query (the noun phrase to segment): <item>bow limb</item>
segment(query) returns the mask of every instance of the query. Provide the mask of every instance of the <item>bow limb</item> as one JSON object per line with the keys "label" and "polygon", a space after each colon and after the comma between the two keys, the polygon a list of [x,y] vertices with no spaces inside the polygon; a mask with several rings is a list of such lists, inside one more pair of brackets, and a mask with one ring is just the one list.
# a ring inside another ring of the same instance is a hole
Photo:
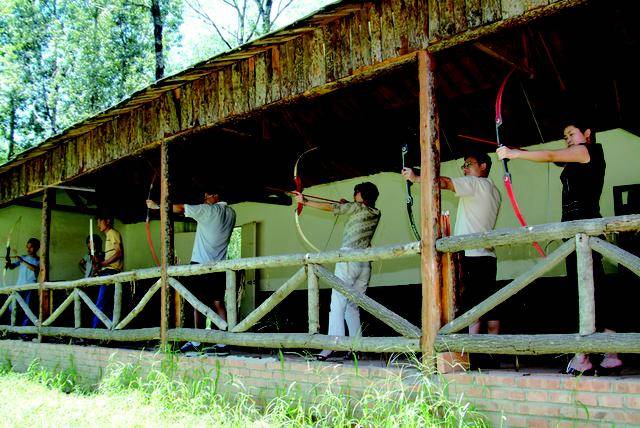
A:
{"label": "bow limb", "polygon": [[[419,242],[421,238],[416,225],[413,213],[413,207],[414,201],[411,190],[413,184],[410,180],[406,180],[406,207],[411,228],[414,235]],[[406,143],[402,147],[402,168],[404,169],[406,166],[405,158],[408,151],[408,147]]]}
{"label": "bow limb", "polygon": [[[298,203],[296,208],[293,212],[296,229],[300,237],[307,246],[317,252],[321,251],[314,245],[311,242],[304,233],[300,224],[300,215],[304,206],[302,203]],[[301,178],[299,175],[299,164],[301,160],[306,154],[310,152],[318,149],[318,147],[314,147],[307,150],[300,155],[297,159],[294,165],[293,175],[293,179],[296,186],[296,191],[301,193],[304,189]]]}
{"label": "bow limb", "polygon": [[[22,216],[19,216],[18,218],[12,226],[7,236],[6,245],[6,252],[5,256],[6,258],[10,257],[11,245],[12,236],[18,225],[21,222]],[[3,286],[6,286],[6,280],[7,268],[5,263],[3,270],[3,275],[2,282]]]}
{"label": "bow limb", "polygon": [[[513,190],[511,175],[508,168],[508,159],[504,159],[502,160],[504,172],[503,180],[508,197],[514,213],[519,223],[522,227],[526,227],[527,223],[521,211]],[[495,119],[496,141],[499,148],[503,146],[500,136],[500,129],[503,123],[502,112],[502,98],[507,82],[516,69],[514,67],[506,76],[502,82],[497,95],[495,105]],[[546,254],[537,242],[533,242],[532,244],[540,256],[544,258]]]}
{"label": "bow limb", "polygon": [[[147,208],[145,226],[147,242],[153,259],[156,265],[159,266],[161,265],[160,261],[155,249],[152,238],[150,228],[150,209],[148,206]],[[150,200],[154,182],[158,172],[154,172],[150,185],[147,199]]]}

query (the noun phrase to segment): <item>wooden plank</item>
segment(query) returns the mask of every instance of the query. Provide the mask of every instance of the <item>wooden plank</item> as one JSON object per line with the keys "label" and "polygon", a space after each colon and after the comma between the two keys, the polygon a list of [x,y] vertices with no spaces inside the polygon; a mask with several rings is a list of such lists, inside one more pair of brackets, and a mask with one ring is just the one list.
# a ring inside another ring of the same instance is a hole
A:
{"label": "wooden plank", "polygon": [[21,296],[17,293],[13,293],[14,301],[17,302],[24,312],[27,317],[34,326],[40,326],[40,322],[38,319]]}
{"label": "wooden plank", "polygon": [[255,59],[255,105],[264,105],[267,101],[267,85],[269,84],[267,78],[267,66],[266,53],[264,52],[257,55]]}
{"label": "wooden plank", "polygon": [[9,295],[5,301],[0,309],[0,316],[2,316],[10,306],[14,299],[13,295]]}
{"label": "wooden plank", "polygon": [[486,24],[501,20],[501,0],[482,0],[482,23]]}
{"label": "wooden plank", "polygon": [[159,280],[153,284],[141,299],[140,301],[134,308],[120,323],[116,325],[115,330],[121,330],[133,320],[142,310],[148,302],[158,290],[161,285],[161,281]]}
{"label": "wooden plank", "polygon": [[441,233],[439,223],[440,211],[440,190],[439,186],[440,162],[439,119],[435,94],[435,85],[432,59],[426,51],[420,51],[418,55],[419,107],[419,135],[421,158],[421,235],[422,239],[421,256],[422,304],[421,316],[422,326],[421,346],[423,359],[427,367],[435,367],[435,353],[434,342],[441,324],[441,289],[440,254],[436,251],[435,244]]}
{"label": "wooden plank", "polygon": [[618,263],[635,273],[636,275],[640,276],[640,257],[632,254],[618,247],[596,237],[591,237],[589,241],[591,248],[601,254],[606,258],[613,262]]}
{"label": "wooden plank", "polygon": [[305,52],[304,39],[302,36],[292,40],[292,48],[293,56],[291,65],[292,69],[293,93],[298,94],[306,90],[309,86],[308,71],[305,62]]}
{"label": "wooden plank", "polygon": [[112,322],[112,328],[117,325],[120,321],[122,308],[122,284],[117,282],[114,286],[114,302]]}
{"label": "wooden plank", "polygon": [[428,12],[429,34],[429,40],[436,40],[442,38],[444,31],[443,27],[441,27],[440,6],[442,2],[441,0],[428,0]]}
{"label": "wooden plank", "polygon": [[437,350],[443,352],[449,351],[471,353],[481,353],[519,355],[569,354],[578,353],[640,353],[640,333],[595,333],[588,336],[583,336],[576,334],[497,335],[480,334],[476,335],[461,334],[445,335],[438,336],[435,345]]}
{"label": "wooden plank", "polygon": [[615,232],[624,232],[640,230],[640,215],[630,215],[626,216],[609,217],[529,226],[525,228],[498,229],[484,233],[443,237],[437,241],[436,248],[442,252],[454,252],[466,249],[481,248],[518,244],[526,244],[538,241],[565,239],[572,238],[579,233],[584,233],[590,236],[595,236]]}
{"label": "wooden plank", "polygon": [[307,267],[308,309],[308,332],[311,334],[317,334],[319,331],[319,292],[318,279],[316,274],[314,265],[310,263]]}
{"label": "wooden plank", "polygon": [[578,234],[575,238],[577,266],[578,286],[579,320],[579,335],[586,336],[596,332],[595,313],[595,295],[593,269],[593,260],[588,236],[584,234]]}
{"label": "wooden plank", "polygon": [[81,298],[89,308],[100,320],[106,327],[107,329],[111,329],[113,323],[109,319],[93,302],[84,292],[78,289],[77,292]]}
{"label": "wooden plank", "polygon": [[[74,300],[76,294],[75,289],[58,307],[46,320],[42,322],[42,326],[47,326],[53,323],[64,311]],[[0,315],[2,314],[2,310],[0,308]]]}
{"label": "wooden plank", "polygon": [[337,72],[336,68],[337,54],[335,46],[336,40],[336,24],[332,24],[322,29],[323,33],[325,62],[325,73],[326,71],[325,81],[329,82],[336,80]]}
{"label": "wooden plank", "polygon": [[465,7],[467,24],[469,28],[473,28],[478,26],[482,24],[483,12],[481,4],[481,0],[466,0]]}
{"label": "wooden plank", "polygon": [[371,45],[371,58],[373,64],[381,62],[383,58],[382,49],[382,34],[381,11],[379,3],[375,3],[369,10],[369,26]]}
{"label": "wooden plank", "polygon": [[304,37],[309,37],[309,49],[310,53],[308,70],[310,86],[313,87],[322,85],[326,83],[325,55],[324,48],[324,39],[322,30],[316,30],[312,33]]}
{"label": "wooden plank", "polygon": [[77,290],[73,290],[74,300],[74,327],[78,330],[81,326],[81,300],[79,295],[77,292]]}
{"label": "wooden plank", "polygon": [[314,267],[315,272],[319,278],[333,289],[339,292],[349,300],[373,315],[380,320],[404,336],[411,338],[416,338],[420,337],[420,329],[412,324],[408,321],[369,297],[346,284],[332,273],[325,268],[319,265]]}
{"label": "wooden plank", "polygon": [[382,37],[381,41],[382,59],[388,59],[397,56],[399,48],[396,43],[395,25],[392,8],[390,2],[380,2],[381,12],[381,29]]}
{"label": "wooden plank", "polygon": [[466,5],[466,0],[452,0],[451,2],[453,5],[453,16],[455,32],[458,33],[466,31],[468,27]]}
{"label": "wooden plank", "polygon": [[501,3],[501,19],[507,19],[512,17],[521,15],[529,10],[548,5],[550,1],[546,0],[528,0],[524,1],[520,0],[519,1],[509,0],[503,0]]}
{"label": "wooden plank", "polygon": [[[337,250],[318,253],[305,253],[256,257],[228,260],[195,265],[187,265],[171,266],[168,270],[168,274],[174,277],[189,276],[224,271],[228,270],[259,269],[273,267],[298,266],[310,263],[318,264],[333,263],[340,261],[375,261],[416,256],[420,251],[420,242],[353,250]],[[79,287],[137,281],[145,279],[158,278],[161,273],[159,268],[155,267],[136,270],[103,277],[86,278],[70,281],[48,282],[44,284],[46,289],[57,290],[71,289]],[[38,289],[38,283],[0,287],[0,294],[8,294],[14,291],[21,291]]]}
{"label": "wooden plank", "polygon": [[116,341],[129,342],[159,340],[159,328],[147,328],[128,330],[111,330],[87,328],[55,327],[33,327],[29,326],[25,327],[6,326],[0,325],[0,331],[21,334],[39,334],[43,336],[56,336],[80,338],[95,340]]}
{"label": "wooden plank", "polygon": [[238,321],[237,310],[237,299],[236,272],[232,270],[227,270],[226,273],[225,304],[226,308],[228,329],[230,330],[235,327]]}
{"label": "wooden plank", "polygon": [[261,319],[279,303],[283,300],[303,282],[306,276],[306,270],[303,266],[277,290],[273,293],[257,308],[253,311],[243,320],[231,330],[233,333],[243,332],[247,330],[257,323]]}
{"label": "wooden plank", "polygon": [[572,239],[565,242],[553,252],[543,259],[541,259],[530,269],[522,273],[507,285],[465,313],[443,327],[439,332],[441,334],[448,334],[456,332],[473,324],[481,318],[485,314],[523,289],[537,278],[564,260],[575,248],[575,240]]}
{"label": "wooden plank", "polygon": [[419,340],[400,337],[365,337],[331,336],[302,333],[232,333],[214,330],[190,329],[175,329],[168,332],[170,341],[198,341],[204,343],[221,343],[234,346],[283,349],[290,348],[315,349],[326,349],[338,351],[381,352],[415,353],[419,351]]}
{"label": "wooden plank", "polygon": [[210,308],[198,300],[187,288],[174,278],[170,277],[168,281],[171,286],[188,302],[192,305],[194,309],[201,313],[211,320],[217,327],[223,330],[227,329],[228,326],[226,321],[222,319],[219,315]]}

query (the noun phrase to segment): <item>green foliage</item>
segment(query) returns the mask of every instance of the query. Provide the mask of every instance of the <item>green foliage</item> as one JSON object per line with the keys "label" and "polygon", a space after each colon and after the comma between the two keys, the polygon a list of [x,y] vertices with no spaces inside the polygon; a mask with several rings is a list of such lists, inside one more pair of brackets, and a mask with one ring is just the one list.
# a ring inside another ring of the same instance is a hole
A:
{"label": "green foliage", "polygon": [[[26,0],[5,0],[0,7],[0,161],[7,159],[12,146],[15,154],[79,121],[111,106],[154,80],[155,61],[153,28],[150,10],[151,0],[45,0],[37,2]],[[182,0],[160,0],[164,29],[164,45],[169,46],[180,41],[178,29],[181,22]]]}
{"label": "green foliage", "polygon": [[[247,393],[248,389],[235,377],[220,387],[221,370],[219,362],[214,370],[192,370],[186,374],[179,366],[175,355],[169,355],[158,361],[155,368],[143,369],[139,364],[112,362],[95,390],[91,391],[78,387],[77,378],[73,369],[56,373],[46,371],[35,361],[22,379],[46,385],[50,389],[76,395],[78,400],[94,398],[109,418],[127,419],[127,426],[168,425],[177,423],[202,426],[333,427],[373,426],[380,427],[419,427],[434,426],[457,427],[484,427],[485,423],[480,415],[460,399],[454,400],[447,398],[445,380],[436,376],[423,376],[421,367],[414,371],[419,388],[408,388],[407,373],[392,375],[381,384],[373,384],[360,394],[352,395],[349,386],[344,386],[331,379],[311,390],[303,390],[295,382],[287,388],[276,391],[275,396],[267,393],[258,401]],[[95,416],[91,413],[84,419],[56,420],[57,425],[90,424]],[[84,406],[98,411],[95,405],[85,401]],[[121,416],[126,408],[132,408],[131,415]],[[46,412],[71,413],[49,408]],[[102,416],[101,423],[109,425],[110,421]],[[3,382],[6,375],[0,375],[0,386]],[[44,401],[37,397],[29,397],[38,401]]]}

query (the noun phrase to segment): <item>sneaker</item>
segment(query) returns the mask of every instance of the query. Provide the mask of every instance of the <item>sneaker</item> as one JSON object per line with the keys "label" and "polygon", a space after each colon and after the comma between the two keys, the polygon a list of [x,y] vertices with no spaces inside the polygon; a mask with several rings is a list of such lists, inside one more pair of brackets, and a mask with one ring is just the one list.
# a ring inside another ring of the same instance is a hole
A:
{"label": "sneaker", "polygon": [[216,344],[213,346],[205,349],[205,353],[209,355],[222,356],[226,356],[230,354],[229,348],[227,345],[223,344]]}
{"label": "sneaker", "polygon": [[201,352],[201,347],[200,345],[196,345],[191,342],[188,342],[180,348],[180,352],[182,353],[197,352],[197,353]]}

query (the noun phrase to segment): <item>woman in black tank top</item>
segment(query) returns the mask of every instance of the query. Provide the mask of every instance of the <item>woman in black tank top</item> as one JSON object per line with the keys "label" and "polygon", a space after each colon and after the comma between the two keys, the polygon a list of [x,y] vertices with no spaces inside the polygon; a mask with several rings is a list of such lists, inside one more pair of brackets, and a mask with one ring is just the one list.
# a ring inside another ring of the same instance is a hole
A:
{"label": "woman in black tank top", "polygon": [[[602,147],[595,143],[595,135],[590,129],[571,122],[564,130],[564,137],[567,147],[559,150],[550,150],[528,151],[501,147],[497,149],[499,159],[522,159],[534,162],[552,162],[564,168],[560,177],[562,184],[562,221],[568,221],[601,217],[599,202],[602,191],[606,166]],[[592,375],[597,371],[601,374],[618,372],[622,366],[622,362],[616,354],[606,354],[597,368],[592,364],[588,355],[582,354],[576,354],[567,367],[566,373],[574,375]],[[576,272],[575,253],[567,258],[567,278],[576,282],[577,278]],[[594,253],[594,278],[603,277],[602,267],[599,256]],[[614,332],[605,327],[604,332]]]}

